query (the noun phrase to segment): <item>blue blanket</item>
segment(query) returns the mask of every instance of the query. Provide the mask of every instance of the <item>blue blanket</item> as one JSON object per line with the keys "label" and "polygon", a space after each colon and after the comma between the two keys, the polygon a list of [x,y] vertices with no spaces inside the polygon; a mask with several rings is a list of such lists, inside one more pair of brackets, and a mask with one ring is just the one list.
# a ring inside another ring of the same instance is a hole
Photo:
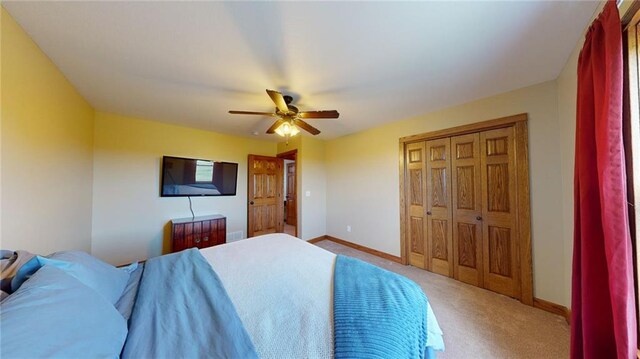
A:
{"label": "blue blanket", "polygon": [[348,358],[352,359],[363,358],[417,358],[434,357],[433,351],[426,348],[427,336],[427,299],[420,287],[411,280],[354,258],[338,255],[336,260],[334,276],[334,311],[335,359]]}
{"label": "blue blanket", "polygon": [[258,358],[254,347],[220,279],[197,249],[190,249],[181,252],[150,259],[146,263],[132,315],[128,338],[122,353],[122,358]]}

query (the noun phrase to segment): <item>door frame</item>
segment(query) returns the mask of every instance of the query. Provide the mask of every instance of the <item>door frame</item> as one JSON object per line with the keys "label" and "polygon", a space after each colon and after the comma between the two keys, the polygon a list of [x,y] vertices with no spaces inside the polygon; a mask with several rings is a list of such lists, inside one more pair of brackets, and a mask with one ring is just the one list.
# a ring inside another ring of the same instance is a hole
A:
{"label": "door frame", "polygon": [[[300,177],[301,167],[298,160],[298,149],[295,149],[288,151],[277,154],[276,157],[284,159],[291,160],[295,161],[296,168],[295,169],[295,174],[296,190],[295,188],[296,201],[295,206],[296,216],[295,237],[298,237],[301,232],[300,228],[301,224],[301,218],[300,214],[298,210],[301,206],[300,205],[301,200],[299,195],[298,186]],[[284,191],[284,187],[282,190]]]}
{"label": "door frame", "polygon": [[399,173],[400,179],[399,183],[400,201],[400,237],[401,259],[403,264],[408,265],[408,248],[410,244],[407,238],[407,226],[406,221],[408,217],[406,205],[407,201],[406,184],[407,176],[406,172],[405,151],[406,144],[448,137],[507,127],[513,127],[515,132],[516,170],[517,191],[516,196],[517,220],[521,286],[520,301],[525,304],[533,305],[533,278],[530,210],[530,187],[528,149],[528,117],[526,113],[516,115],[489,120],[451,128],[403,137],[399,139]]}
{"label": "door frame", "polygon": [[[285,222],[290,226],[289,219],[294,219],[294,227],[297,227],[297,194],[296,171],[297,166],[295,161],[289,163],[285,162],[284,167],[285,173],[284,178],[284,182],[286,185],[286,191],[284,191],[284,196],[287,202],[285,205],[286,213],[285,218]],[[291,179],[293,187],[289,181],[289,168],[293,168],[294,175]],[[291,205],[289,202],[289,198],[288,194],[290,190],[292,194]]]}

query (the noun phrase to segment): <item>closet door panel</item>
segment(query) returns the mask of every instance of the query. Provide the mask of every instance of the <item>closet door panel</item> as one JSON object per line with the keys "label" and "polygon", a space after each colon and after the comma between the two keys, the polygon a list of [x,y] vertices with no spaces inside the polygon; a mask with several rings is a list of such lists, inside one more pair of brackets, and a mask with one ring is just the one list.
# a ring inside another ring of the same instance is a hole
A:
{"label": "closet door panel", "polygon": [[407,221],[405,228],[407,229],[406,237],[408,241],[409,264],[423,269],[428,268],[427,255],[427,244],[426,237],[428,224],[426,217],[426,190],[425,151],[425,142],[413,143],[406,146],[405,158],[407,171],[406,196],[408,200]]}
{"label": "closet door panel", "polygon": [[480,142],[479,132],[467,135],[451,137],[452,198],[453,218],[453,246],[454,278],[466,283],[477,286],[482,286],[483,281],[482,240],[482,223],[481,218],[482,214]]}
{"label": "closet door panel", "polygon": [[520,271],[518,257],[517,213],[516,200],[517,191],[516,186],[516,170],[514,138],[515,136],[513,127],[482,132],[480,136],[481,148],[482,204],[483,232],[483,279],[485,288],[516,298],[520,298]]}
{"label": "closet door panel", "polygon": [[427,201],[427,218],[428,222],[427,241],[427,261],[430,265],[430,271],[448,276],[453,276],[453,259],[451,191],[451,159],[450,138],[427,141],[425,149],[426,155]]}

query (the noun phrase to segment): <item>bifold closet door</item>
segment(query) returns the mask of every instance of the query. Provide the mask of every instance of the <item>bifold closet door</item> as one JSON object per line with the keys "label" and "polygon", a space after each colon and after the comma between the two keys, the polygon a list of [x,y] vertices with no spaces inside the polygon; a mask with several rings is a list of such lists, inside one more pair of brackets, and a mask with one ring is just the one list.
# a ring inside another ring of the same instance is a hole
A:
{"label": "bifold closet door", "polygon": [[483,240],[483,264],[484,268],[483,279],[485,288],[509,296],[519,298],[521,289],[520,274],[518,236],[517,230],[516,173],[514,134],[514,127],[506,128],[480,132],[481,153]]}
{"label": "bifold closet door", "polygon": [[451,161],[452,175],[453,238],[454,278],[471,285],[483,287],[482,236],[482,213],[480,141],[479,133],[451,137],[451,145],[452,157]]}
{"label": "bifold closet door", "polygon": [[426,197],[425,150],[425,142],[407,144],[405,155],[407,179],[406,184],[407,211],[406,222],[406,237],[409,242],[408,254],[409,264],[423,269],[428,268],[426,235],[428,230],[427,226],[426,209]]}
{"label": "bifold closet door", "polygon": [[452,219],[451,196],[451,164],[450,137],[426,142],[426,150],[427,158],[426,165],[427,187],[427,219],[428,223],[427,240],[427,262],[432,272],[452,277],[453,271]]}

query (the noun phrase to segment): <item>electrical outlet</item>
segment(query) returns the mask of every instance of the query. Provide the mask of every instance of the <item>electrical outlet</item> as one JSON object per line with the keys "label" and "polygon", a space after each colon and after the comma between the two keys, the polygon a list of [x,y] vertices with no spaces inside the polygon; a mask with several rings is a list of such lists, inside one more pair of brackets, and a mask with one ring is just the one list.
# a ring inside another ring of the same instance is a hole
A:
{"label": "electrical outlet", "polygon": [[349,234],[352,230],[351,226],[349,225],[347,225],[346,228],[347,232],[349,232]]}

